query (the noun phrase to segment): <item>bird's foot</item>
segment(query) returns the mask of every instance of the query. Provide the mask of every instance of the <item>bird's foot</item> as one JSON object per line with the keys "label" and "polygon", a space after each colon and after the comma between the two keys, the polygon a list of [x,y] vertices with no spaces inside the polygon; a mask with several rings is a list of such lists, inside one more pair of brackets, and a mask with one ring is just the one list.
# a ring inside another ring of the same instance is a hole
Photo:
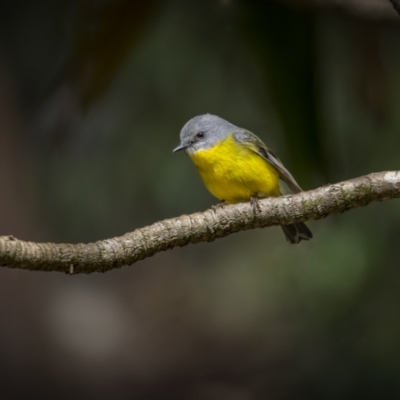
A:
{"label": "bird's foot", "polygon": [[255,214],[259,212],[261,212],[261,207],[259,203],[259,198],[257,196],[253,196],[250,198],[250,202],[253,209],[253,211]]}
{"label": "bird's foot", "polygon": [[223,199],[222,201],[215,205],[212,205],[211,208],[214,213],[215,214],[218,209],[221,209],[225,207],[225,203]]}

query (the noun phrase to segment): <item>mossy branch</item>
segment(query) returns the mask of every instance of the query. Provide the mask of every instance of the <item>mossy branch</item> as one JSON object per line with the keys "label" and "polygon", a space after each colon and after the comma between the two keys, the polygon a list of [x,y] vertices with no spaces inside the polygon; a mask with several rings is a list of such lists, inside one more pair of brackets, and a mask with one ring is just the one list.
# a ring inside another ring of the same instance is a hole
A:
{"label": "mossy branch", "polygon": [[118,237],[87,244],[63,244],[23,242],[11,236],[0,237],[0,266],[40,271],[55,271],[71,273],[80,273],[103,272],[139,261],[162,251],[189,244],[214,240],[242,230],[258,228],[324,218],[331,214],[340,213],[355,208],[367,205],[372,202],[396,198],[400,198],[400,170],[375,173],[339,183],[324,186],[307,192],[260,200],[260,209],[255,213],[250,203],[242,203],[221,208],[161,221]]}

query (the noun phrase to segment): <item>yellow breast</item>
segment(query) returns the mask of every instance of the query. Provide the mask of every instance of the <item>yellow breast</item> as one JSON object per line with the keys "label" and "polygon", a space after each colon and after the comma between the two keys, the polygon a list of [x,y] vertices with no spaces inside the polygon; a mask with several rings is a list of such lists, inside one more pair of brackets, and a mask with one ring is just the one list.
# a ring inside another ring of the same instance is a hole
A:
{"label": "yellow breast", "polygon": [[247,201],[253,196],[266,197],[280,195],[279,182],[279,175],[276,169],[264,159],[249,148],[236,142],[231,134],[228,138],[218,143],[210,149],[201,150],[189,155],[196,166],[205,186],[215,197],[228,203],[235,203]]}

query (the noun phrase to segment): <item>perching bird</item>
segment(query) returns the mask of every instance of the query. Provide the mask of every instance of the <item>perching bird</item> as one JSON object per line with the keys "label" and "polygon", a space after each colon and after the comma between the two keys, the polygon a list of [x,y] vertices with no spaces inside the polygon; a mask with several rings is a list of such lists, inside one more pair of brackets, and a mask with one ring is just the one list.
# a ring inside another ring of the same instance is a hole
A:
{"label": "perching bird", "polygon": [[[194,163],[205,185],[211,194],[223,202],[231,204],[272,196],[276,197],[281,195],[279,178],[296,194],[302,190],[293,177],[276,156],[265,145],[256,135],[244,129],[240,128],[217,116],[206,114],[195,117],[187,122],[180,133],[181,144],[173,150],[175,152],[185,150]],[[288,242],[296,244],[303,240],[310,240],[313,236],[308,227],[302,222],[281,226]]]}

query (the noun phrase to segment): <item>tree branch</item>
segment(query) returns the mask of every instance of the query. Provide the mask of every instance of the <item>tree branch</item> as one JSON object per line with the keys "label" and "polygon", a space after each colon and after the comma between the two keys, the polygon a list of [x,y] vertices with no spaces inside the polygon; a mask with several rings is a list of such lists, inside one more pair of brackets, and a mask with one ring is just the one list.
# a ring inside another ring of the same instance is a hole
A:
{"label": "tree branch", "polygon": [[249,202],[226,206],[215,211],[211,210],[161,221],[118,237],[88,244],[65,244],[24,242],[9,236],[0,237],[0,265],[20,269],[81,273],[102,272],[134,263],[162,251],[187,244],[214,240],[242,230],[265,227],[323,218],[331,214],[338,213],[379,201],[400,197],[400,170],[372,174],[335,184],[327,185],[311,191],[274,198],[260,199],[260,210],[255,215]]}
{"label": "tree branch", "polygon": [[[393,12],[388,1],[380,0],[276,0],[297,8],[301,7],[311,9],[330,9],[343,11],[355,16],[372,20],[380,21],[383,20],[393,20],[398,17]],[[400,0],[389,0],[397,11],[400,13]]]}
{"label": "tree branch", "polygon": [[395,9],[399,14],[400,16],[400,0],[390,0],[390,1]]}

